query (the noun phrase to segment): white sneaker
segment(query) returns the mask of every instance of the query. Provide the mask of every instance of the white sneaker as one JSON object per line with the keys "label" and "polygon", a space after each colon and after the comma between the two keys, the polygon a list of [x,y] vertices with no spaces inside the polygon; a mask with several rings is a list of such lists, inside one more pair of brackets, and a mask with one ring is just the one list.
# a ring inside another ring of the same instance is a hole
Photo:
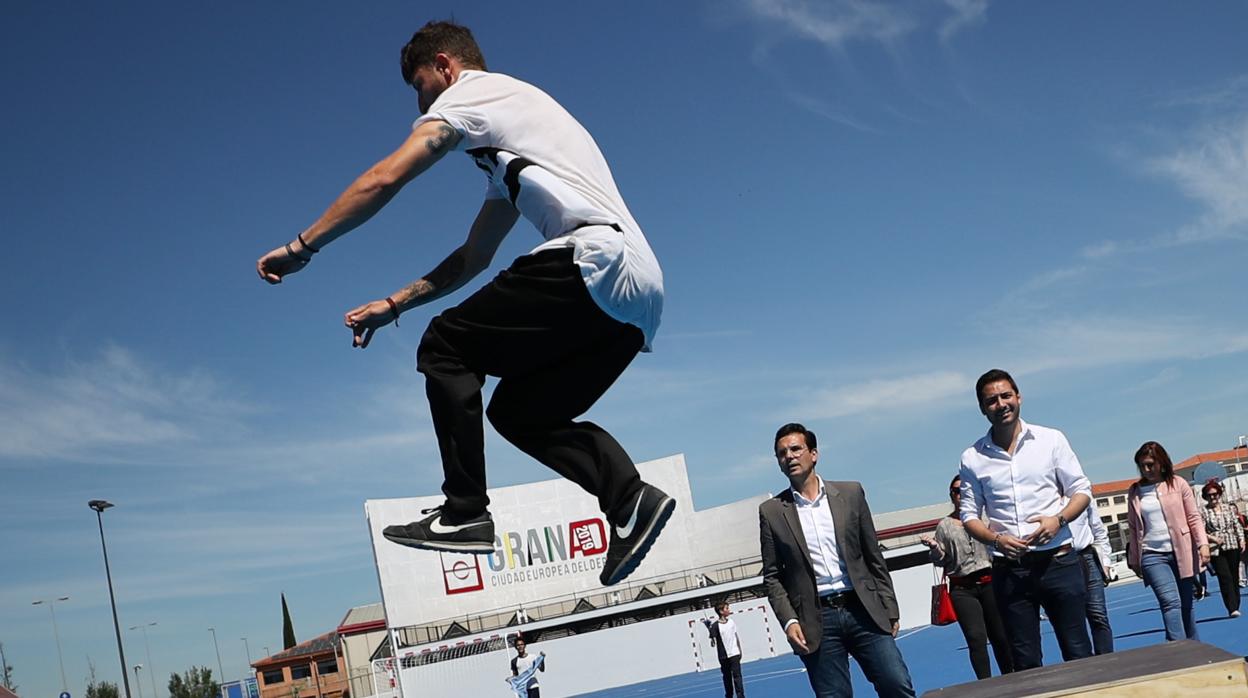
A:
{"label": "white sneaker", "polygon": [[1241,612],[1239,610],[1235,610],[1230,613],[1230,617],[1233,618],[1237,618],[1241,616]]}

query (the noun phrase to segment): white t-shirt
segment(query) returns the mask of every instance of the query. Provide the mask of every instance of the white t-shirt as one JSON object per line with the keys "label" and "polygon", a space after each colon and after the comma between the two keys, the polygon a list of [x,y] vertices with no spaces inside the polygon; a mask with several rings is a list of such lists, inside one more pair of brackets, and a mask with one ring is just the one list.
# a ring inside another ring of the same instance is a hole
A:
{"label": "white t-shirt", "polygon": [[[525,673],[537,660],[539,655],[535,653],[527,653],[524,657],[517,656],[513,657],[513,669],[517,675]],[[530,688],[539,686],[536,672],[526,686]]]}
{"label": "white t-shirt", "polygon": [[1142,541],[1142,550],[1156,552],[1173,552],[1173,545],[1156,488],[1156,484],[1140,485],[1138,489],[1140,497],[1140,509],[1144,524],[1144,535]]}
{"label": "white t-shirt", "polygon": [[547,240],[532,251],[570,247],[590,294],[601,309],[616,320],[638,326],[645,334],[645,350],[649,350],[660,320],[663,298],[662,272],[648,242],[620,196],[607,163],[592,137],[562,106],[538,88],[503,74],[466,69],[413,126],[432,120],[443,120],[462,135],[456,149],[466,151],[487,175],[486,197],[510,200]]}
{"label": "white t-shirt", "polygon": [[730,618],[724,621],[716,621],[716,626],[718,630],[718,634],[724,650],[724,655],[729,658],[739,656],[741,652],[737,628],[733,620]]}

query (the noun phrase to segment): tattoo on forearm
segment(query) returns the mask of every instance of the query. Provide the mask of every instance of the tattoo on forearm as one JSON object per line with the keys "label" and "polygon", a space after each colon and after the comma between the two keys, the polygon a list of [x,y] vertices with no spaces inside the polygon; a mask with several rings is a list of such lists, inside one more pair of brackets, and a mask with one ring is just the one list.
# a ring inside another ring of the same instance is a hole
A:
{"label": "tattoo on forearm", "polygon": [[438,155],[442,155],[452,148],[458,139],[458,134],[456,130],[447,124],[443,123],[438,125],[438,132],[427,139],[426,144],[431,152]]}
{"label": "tattoo on forearm", "polygon": [[458,249],[453,252],[425,277],[414,282],[404,289],[409,298],[416,299],[426,299],[430,296],[438,296],[449,291],[462,276],[466,267],[465,255],[462,249]]}

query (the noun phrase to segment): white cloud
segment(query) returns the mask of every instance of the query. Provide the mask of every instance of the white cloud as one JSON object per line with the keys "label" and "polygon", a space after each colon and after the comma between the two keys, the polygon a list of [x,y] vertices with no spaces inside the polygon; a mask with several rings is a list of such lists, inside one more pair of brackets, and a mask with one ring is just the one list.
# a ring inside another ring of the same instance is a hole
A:
{"label": "white cloud", "polygon": [[873,128],[849,115],[846,111],[835,106],[825,100],[811,95],[790,91],[786,96],[800,107],[836,123],[853,128],[860,131],[871,133],[879,133],[878,129]]}
{"label": "white cloud", "polygon": [[146,367],[129,351],[113,346],[88,362],[71,362],[57,373],[43,373],[6,362],[0,369],[0,458],[52,458],[75,459],[90,455],[98,458],[102,451],[184,442],[195,438],[195,423],[227,423],[255,411],[250,406],[228,397],[226,388],[206,373],[192,369],[180,373]]}
{"label": "white cloud", "polygon": [[942,22],[939,31],[941,40],[947,42],[960,31],[981,24],[985,22],[989,4],[989,0],[944,0],[945,4],[951,8],[954,14]]}
{"label": "white cloud", "polygon": [[851,40],[870,40],[886,43],[894,41],[913,31],[918,25],[917,20],[908,12],[893,4],[873,2],[866,0],[826,0],[822,2],[803,0],[746,0],[746,6],[757,18],[776,23],[790,33],[802,38],[819,42],[831,48],[839,48]]}
{"label": "white cloud", "polygon": [[[89,360],[70,360],[63,367],[41,370],[0,362],[0,465],[61,462],[121,465],[248,469],[250,485],[267,479],[263,475],[310,482],[350,465],[409,463],[414,453],[434,452],[432,432],[423,395],[412,385],[401,381],[370,392],[364,397],[342,396],[340,408],[348,414],[320,415],[317,419],[346,418],[331,429],[314,430],[290,416],[272,415],[262,403],[232,397],[246,392],[202,370],[193,368],[176,370],[149,365],[128,349],[112,346]],[[429,474],[438,469],[437,457],[428,459]]]}
{"label": "white cloud", "polygon": [[901,409],[909,410],[945,401],[968,390],[967,385],[974,385],[974,379],[956,371],[935,371],[924,373],[862,382],[816,390],[813,395],[790,410],[791,414],[809,415],[806,420],[827,419]]}
{"label": "white cloud", "polygon": [[1223,238],[1244,238],[1248,233],[1248,113],[1230,120],[1207,124],[1199,129],[1187,145],[1168,155],[1151,160],[1150,167],[1152,171],[1172,181],[1184,195],[1200,204],[1202,211],[1199,218],[1158,242],[1180,244]]}

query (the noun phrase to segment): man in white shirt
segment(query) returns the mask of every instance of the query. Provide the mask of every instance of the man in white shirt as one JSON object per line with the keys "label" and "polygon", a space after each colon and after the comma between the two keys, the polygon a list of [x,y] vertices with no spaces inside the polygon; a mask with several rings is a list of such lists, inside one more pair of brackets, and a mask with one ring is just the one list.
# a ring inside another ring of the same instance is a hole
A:
{"label": "man in white shirt", "polygon": [[391,541],[416,548],[485,554],[495,550],[494,523],[488,511],[481,390],[486,375],[500,378],[485,414],[502,437],[595,496],[611,527],[607,555],[599,579],[604,586],[618,583],[637,568],[672,513],[676,501],[641,480],[632,461],[612,435],[593,423],[575,421],[611,386],[640,350],[648,350],[658,326],[663,302],[663,275],[642,231],[623,202],[605,159],[590,134],[552,98],[532,85],[488,70],[469,29],[449,22],[430,22],[414,34],[400,56],[404,80],[416,89],[421,115],[403,146],[359,177],[313,225],[257,261],[260,278],[274,284],[305,267],[316,253],[378,212],[402,187],[454,149],[464,150],[487,177],[485,199],[464,243],[424,277],[394,293],[350,310],[344,319],[356,347],[367,347],[377,329],[398,321],[401,313],[449,294],[488,267],[501,241],[522,214],[546,240],[484,287],[432,320],[417,351],[417,369],[426,376],[426,390],[443,463],[445,504],[418,521],[387,527],[382,534]]}
{"label": "man in white shirt", "polygon": [[527,643],[523,638],[517,637],[513,643],[517,653],[510,663],[512,677],[507,680],[519,698],[540,698],[540,686],[536,675],[538,671],[546,672],[544,651],[536,655],[527,654]]}
{"label": "man in white shirt", "polygon": [[1084,525],[1071,526],[1091,502],[1091,486],[1065,436],[1059,431],[1022,422],[1020,415],[1022,397],[1013,378],[1006,372],[995,368],[982,375],[975,386],[980,409],[991,424],[989,432],[962,453],[960,475],[962,486],[960,515],[969,534],[993,547],[993,589],[1009,639],[1016,672],[1042,665],[1040,637],[1040,607],[1047,612],[1065,661],[1093,655],[1085,617],[1086,587],[1080,552],[1091,543],[1090,533]]}
{"label": "man in white shirt", "polygon": [[900,614],[889,571],[883,557],[861,483],[849,481],[825,481],[814,472],[818,457],[817,436],[801,424],[791,423],[780,427],[773,443],[777,462],[791,487],[759,505],[762,573],[770,604],[794,652],[801,658],[816,697],[852,696],[848,657],[853,656],[881,698],[913,698],[915,694],[910,675],[895,641]]}
{"label": "man in white shirt", "polygon": [[731,612],[729,605],[726,601],[720,601],[714,605],[718,616],[717,620],[704,620],[708,630],[712,644],[716,649],[721,671],[726,698],[734,698],[734,691],[737,698],[744,698],[745,695],[741,670],[742,655],[740,637],[735,622],[730,618]]}
{"label": "man in white shirt", "polygon": [[1095,655],[1110,653],[1114,651],[1112,628],[1109,621],[1105,596],[1105,590],[1108,574],[1106,570],[1111,550],[1107,529],[1101,520],[1094,502],[1090,502],[1084,513],[1078,520],[1078,524],[1088,529],[1092,544],[1084,546],[1080,554],[1085,576],[1086,604],[1086,618],[1091,631],[1091,636]]}

